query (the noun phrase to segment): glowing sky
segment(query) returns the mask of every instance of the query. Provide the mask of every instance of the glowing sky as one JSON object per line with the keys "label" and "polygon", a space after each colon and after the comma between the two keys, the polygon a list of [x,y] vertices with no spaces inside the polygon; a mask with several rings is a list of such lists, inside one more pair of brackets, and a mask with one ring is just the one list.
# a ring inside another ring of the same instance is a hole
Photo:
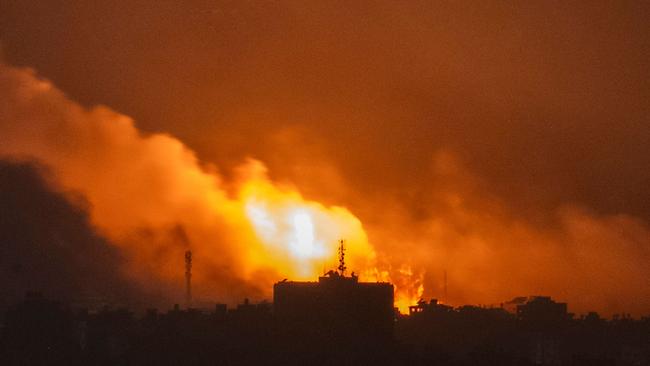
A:
{"label": "glowing sky", "polygon": [[[648,125],[650,80],[650,6],[644,2],[611,3],[545,1],[486,3],[458,1],[429,2],[269,1],[241,2],[196,0],[182,2],[65,0],[0,2],[0,41],[3,57],[0,114],[3,160],[35,159],[51,169],[50,186],[55,192],[85,196],[91,226],[125,257],[119,269],[128,280],[177,296],[175,257],[187,247],[197,247],[196,292],[207,298],[266,297],[269,283],[287,277],[306,278],[334,265],[336,240],[343,235],[350,241],[351,258],[360,273],[393,281],[407,297],[443,297],[443,272],[448,273],[448,303],[498,303],[518,295],[547,294],[568,302],[575,311],[650,312],[650,129]],[[147,265],[131,266],[138,259]]]}

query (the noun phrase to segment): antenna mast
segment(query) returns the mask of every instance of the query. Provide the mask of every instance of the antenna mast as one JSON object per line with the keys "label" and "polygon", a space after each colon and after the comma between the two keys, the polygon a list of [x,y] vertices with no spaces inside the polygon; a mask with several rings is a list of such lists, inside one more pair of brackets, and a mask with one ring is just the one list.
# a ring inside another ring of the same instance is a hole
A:
{"label": "antenna mast", "polygon": [[338,265],[339,274],[343,277],[347,268],[345,265],[345,240],[340,238],[339,243],[338,253],[339,255],[339,267]]}
{"label": "antenna mast", "polygon": [[192,273],[191,275],[192,263],[192,253],[189,249],[185,253],[185,268],[186,290],[186,305],[189,309],[192,301],[191,286],[191,281]]}

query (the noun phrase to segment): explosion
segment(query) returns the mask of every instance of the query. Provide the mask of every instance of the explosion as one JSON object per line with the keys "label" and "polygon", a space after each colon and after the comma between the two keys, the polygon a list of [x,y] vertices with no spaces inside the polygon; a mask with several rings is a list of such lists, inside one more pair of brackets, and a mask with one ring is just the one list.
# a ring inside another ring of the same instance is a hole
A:
{"label": "explosion", "polygon": [[[288,278],[296,280],[313,280],[326,271],[336,267],[338,242],[340,238],[345,238],[347,248],[346,259],[349,266],[363,281],[392,281],[388,271],[378,269],[375,250],[369,242],[360,220],[343,207],[326,207],[317,202],[305,200],[293,187],[279,187],[268,180],[265,167],[259,161],[250,160],[245,170],[249,173],[239,192],[238,201],[242,205],[259,245],[250,251],[248,263],[254,268],[259,268],[272,263],[275,269]],[[401,283],[396,284],[396,306],[403,312],[418,299],[422,296],[423,289],[421,280],[410,271],[399,271]]]}
{"label": "explosion", "polygon": [[[171,302],[183,298],[183,260],[185,251],[193,251],[193,297],[198,300],[235,303],[246,297],[256,300],[269,299],[273,283],[282,279],[311,280],[336,266],[337,241],[347,240],[347,265],[363,281],[391,281],[395,286],[395,302],[402,312],[422,297],[437,297],[450,304],[496,304],[518,295],[549,294],[576,307],[571,310],[645,313],[650,303],[647,262],[649,257],[650,228],[642,218],[623,213],[603,214],[567,201],[539,215],[551,219],[535,221],[485,187],[481,175],[464,165],[452,149],[442,150],[420,164],[430,178],[418,190],[368,192],[364,188],[355,193],[344,179],[329,181],[321,177],[342,177],[335,167],[311,174],[329,162],[307,153],[301,167],[314,178],[309,182],[271,177],[263,162],[249,158],[236,169],[223,171],[204,161],[178,139],[163,133],[146,133],[138,129],[132,119],[103,106],[86,108],[71,100],[49,82],[39,79],[33,70],[0,65],[0,157],[6,161],[35,162],[46,169],[43,175],[52,189],[86,212],[93,229],[121,256],[116,269],[124,280]],[[327,192],[352,192],[342,205],[323,204],[331,197]],[[300,148],[299,144],[283,143],[282,147]]]}
{"label": "explosion", "polygon": [[193,153],[175,138],[162,134],[143,135],[129,118],[102,107],[87,110],[69,100],[48,82],[37,79],[31,71],[2,67],[3,96],[1,135],[10,137],[2,146],[0,153],[9,159],[34,160],[46,165],[53,174],[52,184],[71,197],[81,194],[87,201],[92,222],[125,256],[124,275],[145,287],[153,287],[166,292],[169,298],[178,298],[182,288],[181,265],[184,251],[190,249],[196,254],[193,283],[196,298],[238,301],[243,297],[269,298],[273,283],[282,279],[311,280],[336,266],[337,241],[342,238],[348,242],[347,263],[363,281],[390,281],[387,270],[378,270],[375,251],[359,219],[344,207],[325,205],[303,198],[295,186],[270,181],[264,164],[251,158],[238,168],[233,182],[225,182],[214,167],[202,165]]}
{"label": "explosion", "polygon": [[342,207],[326,207],[319,203],[306,200],[293,187],[279,187],[268,179],[264,166],[260,162],[252,160],[242,169],[248,173],[241,185],[236,202],[242,207],[248,225],[252,230],[256,243],[250,247],[249,263],[254,269],[271,264],[286,277],[305,280],[315,278],[324,268],[331,269],[336,261],[336,246],[339,238],[345,238],[350,244],[349,258],[351,265],[367,273],[374,260],[375,255],[360,221],[346,209]]}

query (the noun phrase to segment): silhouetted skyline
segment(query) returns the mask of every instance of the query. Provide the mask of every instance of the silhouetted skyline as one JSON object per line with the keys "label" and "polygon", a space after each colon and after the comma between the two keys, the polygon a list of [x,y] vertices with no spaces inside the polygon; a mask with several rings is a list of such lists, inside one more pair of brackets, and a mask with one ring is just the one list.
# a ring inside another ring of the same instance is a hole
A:
{"label": "silhouetted skyline", "polygon": [[[644,2],[473,2],[221,1],[193,0],[169,3],[154,1],[1,1],[0,5],[0,167],[2,174],[0,233],[3,306],[17,302],[29,288],[66,303],[84,299],[155,305],[217,301],[234,305],[246,297],[255,302],[272,298],[272,286],[283,279],[311,281],[337,265],[337,240],[348,240],[348,267],[364,282],[388,282],[394,285],[395,305],[405,312],[420,299],[434,298],[451,305],[476,304],[496,305],[518,296],[551,296],[577,315],[595,311],[608,318],[624,312],[639,317],[650,312],[650,133],[648,122],[650,63],[649,5]],[[185,267],[186,252],[192,252],[191,274]]]}
{"label": "silhouetted skyline", "polygon": [[251,303],[248,299],[234,307],[216,303],[211,309],[181,308],[178,304],[166,312],[151,308],[137,314],[126,308],[103,307],[90,310],[53,301],[37,293],[28,293],[22,301],[10,307],[3,315],[0,330],[0,362],[9,365],[41,365],[56,364],[77,365],[129,364],[136,365],[162,364],[205,365],[299,364],[346,365],[360,364],[461,365],[647,365],[650,361],[650,316],[635,320],[625,315],[606,320],[593,313],[578,317],[567,312],[566,304],[558,303],[547,297],[518,298],[514,313],[503,307],[490,308],[467,305],[456,308],[436,302],[421,300],[405,315],[385,310],[385,299],[392,300],[392,285],[384,283],[359,284],[356,277],[345,277],[333,272],[315,282],[278,282],[274,289],[274,302]]}

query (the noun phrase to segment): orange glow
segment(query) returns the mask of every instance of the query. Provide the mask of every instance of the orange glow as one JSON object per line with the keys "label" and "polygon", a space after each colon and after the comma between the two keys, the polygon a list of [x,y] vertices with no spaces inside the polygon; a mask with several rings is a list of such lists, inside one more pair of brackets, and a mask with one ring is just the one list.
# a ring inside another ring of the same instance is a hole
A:
{"label": "orange glow", "polygon": [[397,270],[393,280],[396,291],[395,296],[395,305],[401,313],[408,314],[408,307],[417,303],[418,300],[422,298],[424,293],[423,276],[421,275],[416,275],[409,266],[403,266]]}
{"label": "orange glow", "polygon": [[[270,180],[263,163],[250,159],[236,169],[234,180],[224,182],[214,166],[204,166],[189,149],[178,140],[165,134],[143,135],[129,118],[102,106],[87,110],[68,99],[49,82],[39,80],[28,70],[2,68],[3,76],[9,84],[8,104],[12,106],[3,117],[0,134],[11,137],[0,148],[0,153],[22,159],[35,159],[51,168],[57,183],[66,192],[80,192],[88,202],[90,218],[94,226],[120,250],[125,260],[122,270],[125,276],[145,288],[161,292],[170,300],[182,296],[184,252],[190,248],[194,252],[193,283],[195,298],[234,302],[248,296],[259,300],[271,297],[272,283],[287,278],[298,280],[314,280],[326,270],[337,266],[337,242],[341,237],[347,240],[346,264],[364,281],[391,281],[388,271],[378,269],[376,253],[360,220],[347,209],[339,206],[326,206],[316,201],[305,199],[295,187]],[[407,280],[401,276],[398,298],[404,299],[403,293],[412,293]],[[38,105],[44,101],[49,105],[42,115]],[[34,128],[27,130],[19,126],[35,124]]]}
{"label": "orange glow", "polygon": [[[248,246],[248,258],[247,265],[251,271],[270,265],[284,277],[297,280],[314,280],[325,271],[336,268],[338,240],[344,237],[346,241],[346,262],[351,271],[358,275],[362,281],[391,281],[388,272],[377,269],[375,252],[359,219],[342,206],[327,207],[317,202],[306,200],[294,188],[277,186],[266,177],[264,165],[256,161],[251,161],[241,170],[246,172],[246,178],[241,184],[238,199],[245,212],[245,216],[252,229],[256,243]],[[396,290],[396,304],[403,312],[422,295],[422,284],[407,283],[408,279],[415,278],[410,271],[399,272],[405,280]]]}
{"label": "orange glow", "polygon": [[245,213],[246,223],[253,231],[253,240],[259,242],[249,246],[249,266],[253,268],[270,265],[284,276],[293,279],[313,279],[320,274],[324,268],[333,268],[336,262],[336,247],[338,238],[346,238],[349,244],[348,255],[350,266],[365,271],[372,262],[375,255],[359,220],[346,209],[342,207],[326,207],[317,202],[305,200],[294,188],[276,186],[266,177],[263,165],[256,161],[250,161],[242,170],[246,172],[238,194],[238,201]]}
{"label": "orange glow", "polygon": [[[647,264],[650,228],[645,221],[631,214],[606,214],[568,203],[550,210],[551,221],[532,222],[483,184],[483,180],[452,151],[440,150],[421,164],[431,178],[419,190],[366,192],[366,186],[351,188],[335,165],[312,151],[297,163],[310,180],[291,179],[295,185],[269,178],[264,163],[251,159],[223,175],[217,167],[200,160],[182,141],[163,133],[142,133],[131,119],[104,106],[85,108],[71,100],[49,82],[38,79],[34,71],[0,65],[0,137],[0,157],[12,160],[36,161],[47,168],[46,176],[52,187],[86,210],[93,228],[123,257],[119,270],[130,282],[167,300],[183,299],[184,252],[190,248],[194,254],[192,282],[194,299],[235,303],[246,297],[256,300],[270,299],[273,283],[282,279],[311,280],[337,265],[337,241],[343,237],[347,242],[346,264],[363,281],[389,281],[395,285],[395,303],[403,313],[420,298],[441,298],[449,304],[495,304],[519,295],[547,294],[575,305],[575,311],[599,310],[608,313],[627,311],[641,314],[649,307]],[[323,204],[315,196],[344,202],[346,207]],[[290,140],[281,142],[285,148],[309,149]],[[297,162],[280,161],[290,168]]]}

